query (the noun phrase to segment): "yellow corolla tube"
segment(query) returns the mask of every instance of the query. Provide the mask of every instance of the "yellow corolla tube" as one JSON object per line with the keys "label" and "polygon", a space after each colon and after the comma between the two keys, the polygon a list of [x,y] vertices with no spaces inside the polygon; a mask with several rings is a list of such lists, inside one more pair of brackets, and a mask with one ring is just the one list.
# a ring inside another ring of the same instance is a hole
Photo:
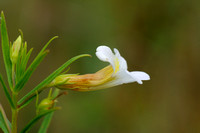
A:
{"label": "yellow corolla tube", "polygon": [[61,89],[71,89],[77,91],[90,91],[104,89],[123,84],[127,83],[136,82],[140,84],[143,84],[142,80],[150,80],[150,76],[146,73],[145,72],[137,71],[129,72],[127,69],[127,64],[126,60],[122,57],[117,49],[114,49],[114,54],[109,47],[105,46],[99,46],[96,51],[96,56],[102,61],[110,63],[108,66],[100,70],[93,74],[78,75],[68,74],[64,74],[57,77],[52,81],[51,86],[54,86]]}

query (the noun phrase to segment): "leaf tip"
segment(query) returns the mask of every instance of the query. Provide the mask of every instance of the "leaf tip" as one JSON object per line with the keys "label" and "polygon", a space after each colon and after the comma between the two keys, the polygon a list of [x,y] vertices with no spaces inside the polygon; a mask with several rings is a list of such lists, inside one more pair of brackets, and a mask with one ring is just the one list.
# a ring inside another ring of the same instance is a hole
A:
{"label": "leaf tip", "polygon": [[2,10],[1,12],[1,19],[0,17],[1,20],[5,18],[4,16],[4,12]]}
{"label": "leaf tip", "polygon": [[54,36],[53,38],[55,39],[59,37],[60,36]]}
{"label": "leaf tip", "polygon": [[2,10],[1,13],[2,16],[4,14]]}
{"label": "leaf tip", "polygon": [[92,55],[88,54],[84,54],[84,56],[92,57]]}
{"label": "leaf tip", "polygon": [[53,40],[58,38],[58,36],[54,36],[54,37],[49,40],[52,41],[53,41]]}

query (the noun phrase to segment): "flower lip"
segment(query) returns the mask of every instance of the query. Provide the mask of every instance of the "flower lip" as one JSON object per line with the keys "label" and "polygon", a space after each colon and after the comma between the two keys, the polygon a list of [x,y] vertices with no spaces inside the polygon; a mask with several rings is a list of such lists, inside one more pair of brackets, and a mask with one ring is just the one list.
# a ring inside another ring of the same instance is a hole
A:
{"label": "flower lip", "polygon": [[140,84],[143,84],[142,80],[150,80],[150,77],[147,73],[139,71],[133,71],[135,72],[130,72],[130,74],[136,81],[137,82]]}
{"label": "flower lip", "polygon": [[114,50],[114,54],[112,51],[108,46],[99,46],[96,51],[96,55],[101,61],[108,62],[111,64],[113,69],[115,73],[121,69],[127,69],[127,64],[124,58],[120,55],[119,51],[115,48]]}
{"label": "flower lip", "polygon": [[109,47],[105,46],[99,46],[96,50],[96,55],[101,61],[108,62],[112,65],[112,66],[115,71],[115,63],[113,59],[115,58],[114,54],[113,53]]}

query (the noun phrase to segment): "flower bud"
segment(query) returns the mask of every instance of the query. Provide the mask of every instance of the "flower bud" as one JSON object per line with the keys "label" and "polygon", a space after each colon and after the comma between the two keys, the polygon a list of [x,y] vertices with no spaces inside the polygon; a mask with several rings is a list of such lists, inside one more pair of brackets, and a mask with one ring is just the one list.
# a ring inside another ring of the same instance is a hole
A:
{"label": "flower bud", "polygon": [[11,60],[14,65],[17,61],[17,60],[21,46],[22,42],[21,36],[19,36],[16,40],[16,42],[15,40],[11,48],[10,55]]}
{"label": "flower bud", "polygon": [[48,110],[53,108],[54,106],[55,100],[52,99],[52,97],[48,97],[48,98],[43,99],[37,107],[36,113],[39,114],[44,113],[42,112],[48,111]]}

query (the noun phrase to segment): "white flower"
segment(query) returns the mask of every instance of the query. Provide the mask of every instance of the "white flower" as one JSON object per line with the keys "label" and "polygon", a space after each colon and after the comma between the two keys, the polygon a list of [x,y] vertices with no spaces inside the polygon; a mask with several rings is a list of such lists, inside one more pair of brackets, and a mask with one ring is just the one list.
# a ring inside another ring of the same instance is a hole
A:
{"label": "white flower", "polygon": [[99,46],[96,51],[96,56],[102,61],[111,63],[110,64],[110,65],[93,74],[77,75],[69,75],[67,74],[58,76],[52,83],[57,87],[61,89],[72,89],[78,91],[89,91],[103,89],[127,83],[136,82],[140,84],[143,84],[142,80],[150,80],[150,76],[146,73],[141,71],[135,71],[129,72],[127,69],[127,64],[126,60],[122,57],[117,49],[114,49],[114,54],[109,47],[105,46]]}
{"label": "white flower", "polygon": [[137,71],[129,72],[127,69],[127,64],[126,60],[122,57],[117,49],[114,49],[114,54],[109,47],[105,46],[99,46],[96,51],[96,54],[99,59],[105,62],[109,62],[112,66],[114,73],[113,71],[112,78],[113,76],[114,80],[108,82],[107,85],[112,86],[121,85],[119,84],[134,82],[136,81],[137,82],[140,84],[144,83],[141,81],[144,80],[150,80],[150,76],[146,73],[145,72]]}

